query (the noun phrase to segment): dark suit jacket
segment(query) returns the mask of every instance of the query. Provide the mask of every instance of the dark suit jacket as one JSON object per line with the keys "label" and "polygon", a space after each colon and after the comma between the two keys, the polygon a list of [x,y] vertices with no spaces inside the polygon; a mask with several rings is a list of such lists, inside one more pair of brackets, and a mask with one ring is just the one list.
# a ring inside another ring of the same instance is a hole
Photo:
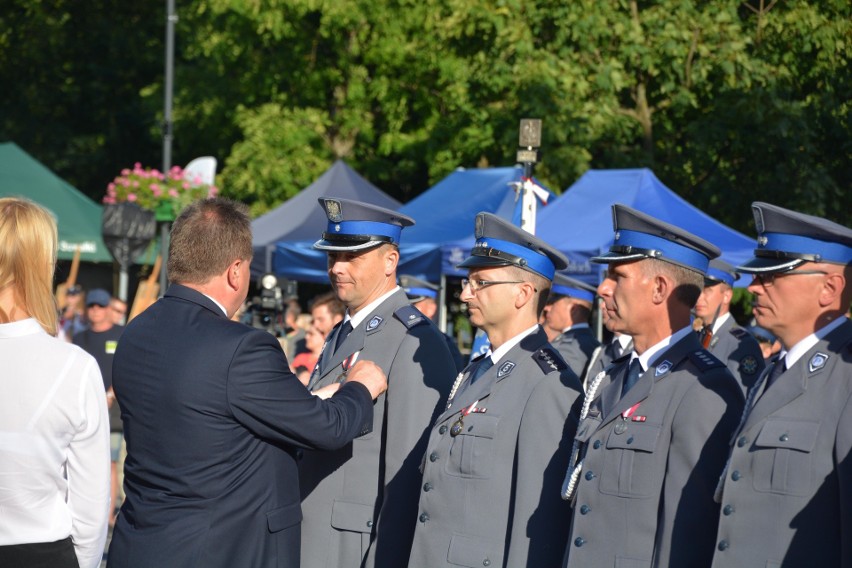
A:
{"label": "dark suit jacket", "polygon": [[115,355],[113,381],[122,412],[128,451],[124,483],[127,497],[116,525],[109,553],[110,568],[135,567],[298,567],[301,517],[297,469],[293,455],[297,447],[332,449],[342,446],[367,429],[372,421],[372,403],[367,388],[357,383],[346,384],[327,402],[311,395],[292,374],[279,343],[272,335],[226,319],[222,311],[209,298],[184,286],[172,285],[163,297],[129,324]]}

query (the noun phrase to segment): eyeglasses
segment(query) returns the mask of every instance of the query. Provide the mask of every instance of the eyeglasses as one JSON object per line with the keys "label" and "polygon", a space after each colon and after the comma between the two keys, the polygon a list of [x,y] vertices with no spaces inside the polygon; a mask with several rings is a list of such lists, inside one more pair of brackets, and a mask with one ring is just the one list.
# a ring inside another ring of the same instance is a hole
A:
{"label": "eyeglasses", "polygon": [[819,274],[824,275],[828,274],[827,272],[818,270],[791,270],[793,271],[783,272],[755,273],[753,275],[753,282],[758,282],[765,288],[773,287],[776,278],[792,275],[814,275]]}
{"label": "eyeglasses", "polygon": [[469,286],[472,293],[476,294],[479,291],[489,286],[500,284],[513,284],[524,283],[524,281],[500,281],[478,280],[461,279],[462,290]]}

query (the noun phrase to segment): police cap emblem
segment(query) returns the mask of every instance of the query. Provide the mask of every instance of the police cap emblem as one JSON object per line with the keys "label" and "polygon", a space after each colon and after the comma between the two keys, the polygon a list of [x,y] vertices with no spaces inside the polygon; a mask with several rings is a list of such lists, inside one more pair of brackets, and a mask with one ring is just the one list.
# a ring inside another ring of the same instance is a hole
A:
{"label": "police cap emblem", "polygon": [[324,203],[328,219],[333,222],[340,222],[342,219],[342,212],[341,205],[339,201],[327,199]]}

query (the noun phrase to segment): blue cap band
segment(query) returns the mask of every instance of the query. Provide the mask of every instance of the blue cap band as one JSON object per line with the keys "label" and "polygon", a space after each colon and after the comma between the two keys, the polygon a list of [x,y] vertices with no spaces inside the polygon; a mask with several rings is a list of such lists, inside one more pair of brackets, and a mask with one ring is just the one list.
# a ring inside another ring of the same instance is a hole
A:
{"label": "blue cap band", "polygon": [[587,290],[554,284],[551,289],[552,293],[554,293],[588,301],[593,302],[595,294]]}
{"label": "blue cap band", "polygon": [[406,294],[414,296],[423,296],[433,298],[437,298],[437,291],[427,288],[410,287],[405,289]]}
{"label": "blue cap band", "polygon": [[721,270],[717,268],[710,266],[706,273],[707,277],[723,282],[729,286],[733,286],[735,279],[732,275],[727,272]]}
{"label": "blue cap band", "polygon": [[476,241],[475,247],[473,253],[475,254],[476,247],[493,248],[498,250],[524,259],[527,263],[526,267],[552,281],[555,271],[555,267],[553,263],[547,256],[538,253],[526,247],[507,241],[486,237],[482,237]]}
{"label": "blue cap band", "polygon": [[809,237],[784,233],[765,233],[760,235],[757,251],[765,250],[770,251],[777,251],[798,254],[819,255],[820,260],[844,264],[852,263],[852,248],[839,243],[829,242]]}
{"label": "blue cap band", "polygon": [[349,235],[382,236],[391,238],[394,244],[399,244],[402,228],[398,225],[371,221],[341,221],[339,222],[329,222],[327,228],[327,233],[332,234]]}
{"label": "blue cap band", "polygon": [[671,261],[694,269],[705,274],[709,265],[709,258],[703,254],[691,248],[679,244],[664,238],[642,232],[618,229],[614,246],[629,246],[641,249],[660,251],[661,256],[655,258]]}

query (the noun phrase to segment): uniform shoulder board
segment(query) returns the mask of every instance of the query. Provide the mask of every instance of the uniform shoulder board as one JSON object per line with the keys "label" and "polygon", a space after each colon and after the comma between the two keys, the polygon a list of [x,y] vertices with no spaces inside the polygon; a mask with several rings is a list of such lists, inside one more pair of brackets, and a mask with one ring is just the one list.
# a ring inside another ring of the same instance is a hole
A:
{"label": "uniform shoulder board", "polygon": [[549,345],[548,345],[538,350],[533,354],[533,358],[545,374],[555,371],[562,371],[568,368],[568,366],[560,354]]}
{"label": "uniform shoulder board", "polygon": [[425,315],[421,313],[418,309],[411,305],[407,305],[399,308],[394,312],[394,316],[401,321],[406,328],[410,329],[419,324],[427,323],[428,321]]}
{"label": "uniform shoulder board", "polygon": [[736,338],[741,340],[746,337],[750,336],[749,332],[742,328],[738,327],[732,327],[729,331]]}
{"label": "uniform shoulder board", "polygon": [[702,349],[688,353],[688,357],[699,369],[708,370],[717,367],[725,367],[726,365],[722,361],[706,350]]}

